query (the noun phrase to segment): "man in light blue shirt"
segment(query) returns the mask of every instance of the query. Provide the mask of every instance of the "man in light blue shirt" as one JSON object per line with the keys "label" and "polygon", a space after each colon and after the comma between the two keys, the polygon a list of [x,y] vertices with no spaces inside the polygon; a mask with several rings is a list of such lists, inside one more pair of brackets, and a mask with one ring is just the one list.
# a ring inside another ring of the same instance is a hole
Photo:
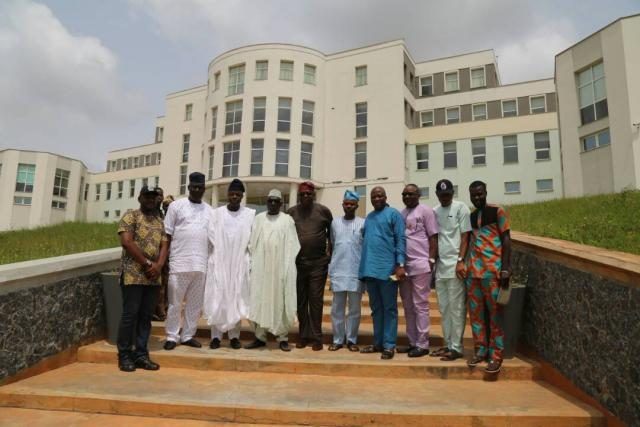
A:
{"label": "man in light blue shirt", "polygon": [[371,192],[371,200],[374,210],[367,216],[364,227],[363,249],[359,272],[360,279],[365,281],[372,311],[374,335],[374,345],[364,347],[360,352],[365,353],[382,352],[381,358],[386,360],[392,359],[395,353],[398,319],[397,299],[398,291],[398,282],[404,279],[406,275],[404,268],[406,247],[405,224],[402,215],[395,209],[388,206],[385,190],[381,187],[374,187]]}
{"label": "man in light blue shirt", "polygon": [[[344,194],[342,205],[345,215],[341,217],[333,219],[331,226],[332,258],[329,267],[329,273],[333,295],[331,315],[333,330],[333,343],[328,347],[329,351],[336,351],[343,347],[346,339],[346,346],[351,351],[360,351],[357,345],[357,337],[361,314],[361,300],[364,289],[363,282],[359,280],[358,273],[362,250],[362,230],[365,220],[354,215],[358,207],[359,195],[355,192],[347,189]],[[348,301],[348,314],[345,321],[345,311]]]}

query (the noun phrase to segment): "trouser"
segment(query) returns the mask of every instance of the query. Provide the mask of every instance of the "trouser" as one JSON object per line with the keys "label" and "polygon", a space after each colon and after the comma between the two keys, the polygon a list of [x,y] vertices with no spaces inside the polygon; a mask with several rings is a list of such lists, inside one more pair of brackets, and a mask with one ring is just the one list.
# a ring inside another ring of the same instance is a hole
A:
{"label": "trouser", "polygon": [[299,323],[299,336],[301,339],[322,342],[322,322],[324,290],[326,282],[328,268],[326,263],[319,265],[297,264],[297,312]]}
{"label": "trouser", "polygon": [[466,308],[465,304],[466,300],[465,284],[462,280],[455,278],[444,278],[436,280],[436,289],[439,308],[441,315],[443,332],[446,348],[463,353],[463,337],[466,320]]}
{"label": "trouser", "polygon": [[154,313],[158,318],[163,320],[166,319],[167,305],[167,300],[168,274],[168,268],[163,268],[161,276],[161,285],[159,290],[159,294],[156,306],[155,307]]}
{"label": "trouser", "polygon": [[[256,338],[257,339],[264,342],[267,342],[267,337],[268,329],[262,327],[258,324],[252,321],[252,325],[254,329],[254,334]],[[284,334],[276,336],[277,341],[280,342],[285,341],[283,342],[288,342],[288,335],[289,334],[285,333]]]}
{"label": "trouser", "polygon": [[429,301],[431,277],[432,273],[425,273],[413,276],[407,276],[405,280],[399,285],[399,289],[405,314],[407,335],[409,340],[410,345],[424,349],[429,349],[429,332],[430,328],[429,305]]}
{"label": "trouser", "polygon": [[[170,273],[168,282],[169,306],[165,327],[168,341],[183,342],[190,340],[195,334],[197,330],[197,323],[200,317],[203,305],[205,278],[205,274],[201,272],[181,272],[177,273]],[[180,334],[180,324],[183,300],[185,302],[184,317],[184,323]]]}
{"label": "trouser", "polygon": [[[356,344],[361,315],[361,308],[362,292],[340,291],[333,294],[331,313],[333,336],[333,344],[344,344],[346,337],[346,342]],[[345,320],[345,311],[348,302],[348,313]]]}
{"label": "trouser", "polygon": [[[123,285],[121,282],[121,287],[123,303],[122,315],[119,327],[117,340],[118,356],[119,360],[129,358],[135,361],[140,358],[148,356],[148,350],[147,345],[151,330],[151,320],[158,296],[159,286],[151,285]],[[131,349],[135,343],[135,350]]]}
{"label": "trouser", "polygon": [[211,326],[211,339],[217,338],[221,340],[225,331],[228,333],[228,338],[231,339],[240,337],[241,322],[238,322],[235,326],[227,331],[220,330],[214,325]]}
{"label": "trouser", "polygon": [[[496,303],[499,290],[499,282],[497,278],[467,278],[465,283],[467,288],[468,302],[474,345],[476,349],[476,354],[480,356],[486,356],[488,351],[489,357],[494,360],[502,360],[502,353],[504,349],[504,333],[499,321],[499,316],[501,315],[502,307]],[[489,334],[487,338],[487,330]]]}
{"label": "trouser", "polygon": [[372,315],[374,334],[374,345],[380,348],[389,349],[395,349],[397,337],[398,313],[397,305],[398,283],[390,280],[382,280],[366,278],[366,283]]}

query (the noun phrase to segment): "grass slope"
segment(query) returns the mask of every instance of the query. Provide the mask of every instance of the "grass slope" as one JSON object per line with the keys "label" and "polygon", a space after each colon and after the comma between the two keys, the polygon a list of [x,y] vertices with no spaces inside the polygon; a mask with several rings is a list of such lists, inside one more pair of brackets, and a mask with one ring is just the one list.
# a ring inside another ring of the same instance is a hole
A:
{"label": "grass slope", "polygon": [[530,204],[514,205],[507,207],[510,215],[512,229],[535,235],[556,238],[599,247],[631,253],[640,254],[640,196],[640,191],[626,191],[621,193],[570,199],[561,199]]}
{"label": "grass slope", "polygon": [[119,246],[116,223],[90,223],[69,222],[61,224],[26,230],[9,231],[0,233],[0,264],[5,264],[35,259],[51,257],[114,247]]}

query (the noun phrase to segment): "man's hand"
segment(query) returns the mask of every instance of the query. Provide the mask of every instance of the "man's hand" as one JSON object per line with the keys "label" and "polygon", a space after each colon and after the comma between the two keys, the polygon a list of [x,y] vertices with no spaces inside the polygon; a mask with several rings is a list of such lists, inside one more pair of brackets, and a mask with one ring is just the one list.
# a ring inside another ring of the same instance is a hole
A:
{"label": "man's hand", "polygon": [[145,275],[148,279],[152,280],[156,280],[160,276],[161,272],[161,268],[158,262],[152,262],[151,265],[147,265],[145,269]]}
{"label": "man's hand", "polygon": [[465,279],[466,275],[466,267],[464,261],[458,261],[455,267],[455,269],[456,277],[461,280]]}
{"label": "man's hand", "polygon": [[406,277],[406,273],[404,267],[398,265],[395,270],[394,273],[398,281],[401,281],[405,279]]}

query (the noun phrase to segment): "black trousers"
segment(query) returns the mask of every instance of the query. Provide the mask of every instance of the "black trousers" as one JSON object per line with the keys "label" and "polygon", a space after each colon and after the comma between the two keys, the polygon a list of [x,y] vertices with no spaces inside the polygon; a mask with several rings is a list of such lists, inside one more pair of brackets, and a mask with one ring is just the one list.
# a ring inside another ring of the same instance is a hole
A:
{"label": "black trousers", "polygon": [[148,350],[147,345],[151,331],[151,322],[154,311],[159,295],[160,287],[153,285],[121,285],[123,301],[123,309],[122,316],[119,327],[117,343],[119,360],[129,358],[134,361],[141,357],[148,357]]}
{"label": "black trousers", "polygon": [[322,331],[323,299],[328,267],[327,263],[323,263],[319,265],[297,264],[297,311],[299,323],[299,335],[300,339],[322,342]]}

